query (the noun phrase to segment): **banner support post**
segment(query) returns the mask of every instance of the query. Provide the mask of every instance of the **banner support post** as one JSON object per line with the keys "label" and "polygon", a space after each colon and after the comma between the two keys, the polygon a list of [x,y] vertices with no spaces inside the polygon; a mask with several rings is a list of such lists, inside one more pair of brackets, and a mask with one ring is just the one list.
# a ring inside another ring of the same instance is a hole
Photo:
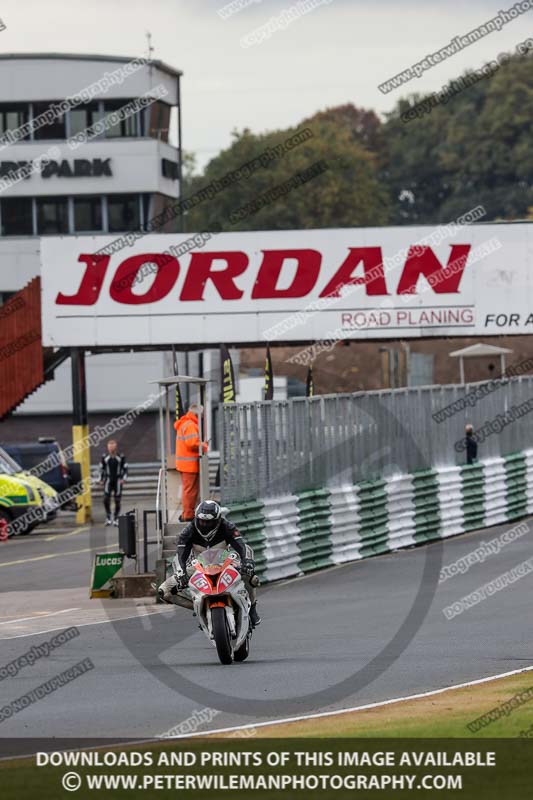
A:
{"label": "banner support post", "polygon": [[92,507],[90,477],[90,452],[85,365],[85,351],[81,348],[71,348],[72,401],[73,411],[72,437],[73,443],[73,460],[78,461],[81,467],[82,490],[77,497],[77,503],[76,524],[84,524],[92,521]]}

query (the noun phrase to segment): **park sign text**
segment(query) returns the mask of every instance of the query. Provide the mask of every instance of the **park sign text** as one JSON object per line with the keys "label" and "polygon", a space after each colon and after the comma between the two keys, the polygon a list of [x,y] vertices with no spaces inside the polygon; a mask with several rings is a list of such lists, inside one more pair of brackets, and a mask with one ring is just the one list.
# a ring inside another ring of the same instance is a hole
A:
{"label": "park sign text", "polygon": [[216,345],[225,343],[304,342],[331,339],[390,339],[435,336],[480,336],[533,333],[533,223],[456,226],[452,228],[412,227],[223,233],[217,234],[151,234],[140,237],[129,248],[106,236],[49,238],[41,239],[43,335],[44,346],[183,345]]}

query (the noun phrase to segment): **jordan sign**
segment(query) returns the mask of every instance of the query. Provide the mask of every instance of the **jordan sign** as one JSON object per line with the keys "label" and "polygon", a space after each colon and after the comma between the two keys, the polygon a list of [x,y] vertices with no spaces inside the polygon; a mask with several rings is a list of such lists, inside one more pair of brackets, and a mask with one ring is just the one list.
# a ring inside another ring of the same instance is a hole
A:
{"label": "jordan sign", "polygon": [[329,339],[388,339],[437,336],[479,336],[533,333],[533,224],[515,224],[190,234],[159,234],[86,237],[42,238],[41,243],[43,303],[43,338],[45,346],[180,345],[214,345],[225,343],[305,342]]}

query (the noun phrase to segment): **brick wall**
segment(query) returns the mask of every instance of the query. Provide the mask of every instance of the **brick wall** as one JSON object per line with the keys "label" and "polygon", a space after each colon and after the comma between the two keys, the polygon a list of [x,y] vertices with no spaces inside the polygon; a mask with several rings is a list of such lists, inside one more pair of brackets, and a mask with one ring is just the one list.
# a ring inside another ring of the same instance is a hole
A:
{"label": "brick wall", "polygon": [[[115,438],[119,445],[119,449],[124,452],[130,462],[151,462],[158,461],[157,440],[158,413],[146,412],[136,418],[133,423],[117,433],[105,438],[99,445],[91,448],[91,464],[98,463],[106,447],[107,438]],[[72,418],[68,415],[14,415],[0,423],[0,443],[37,441],[38,436],[54,436],[63,448],[72,444]],[[103,414],[89,414],[89,427],[92,432],[96,427],[105,426],[117,413]]]}
{"label": "brick wall", "polygon": [[[401,350],[401,342],[376,342],[353,341],[339,343],[331,351],[322,353],[316,359],[313,370],[315,389],[316,393],[350,392],[383,388],[380,347],[391,346]],[[459,359],[449,357],[449,353],[482,341],[491,344],[512,349],[513,353],[506,357],[508,365],[533,357],[533,336],[509,336],[505,337],[469,338],[407,340],[412,352],[434,354],[434,382],[438,384],[459,383]],[[274,374],[290,376],[305,381],[307,367],[288,362],[289,357],[304,348],[300,347],[283,347],[271,346]],[[465,376],[467,381],[478,381],[498,377],[500,370],[499,357],[465,359]],[[241,368],[264,368],[265,348],[249,348],[241,350]],[[490,363],[495,367],[489,371]]]}

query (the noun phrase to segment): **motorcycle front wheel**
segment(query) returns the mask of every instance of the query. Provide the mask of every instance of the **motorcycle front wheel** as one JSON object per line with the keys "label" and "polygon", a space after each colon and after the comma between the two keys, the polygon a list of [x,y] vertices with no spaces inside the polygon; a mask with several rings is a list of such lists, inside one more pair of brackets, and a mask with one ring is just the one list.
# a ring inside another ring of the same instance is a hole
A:
{"label": "motorcycle front wheel", "polygon": [[234,651],[234,658],[235,662],[243,662],[248,658],[250,646],[250,634],[248,634],[242,644],[238,649]]}
{"label": "motorcycle front wheel", "polygon": [[225,608],[221,607],[211,608],[212,628],[217,651],[220,662],[225,665],[233,663],[233,654],[231,644],[230,636],[227,623]]}

